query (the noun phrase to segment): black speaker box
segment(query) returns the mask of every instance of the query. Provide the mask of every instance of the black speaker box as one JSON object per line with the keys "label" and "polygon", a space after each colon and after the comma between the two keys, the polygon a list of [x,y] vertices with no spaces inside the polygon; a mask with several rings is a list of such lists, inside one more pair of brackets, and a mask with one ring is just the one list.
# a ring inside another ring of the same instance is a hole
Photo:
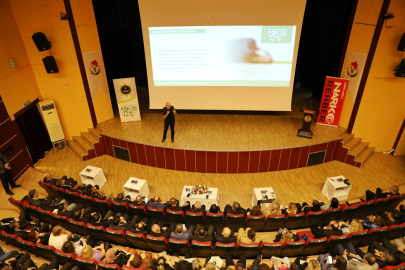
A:
{"label": "black speaker box", "polygon": [[46,37],[44,33],[40,32],[38,32],[33,34],[32,38],[39,51],[43,51],[51,49],[51,44]]}
{"label": "black speaker box", "polygon": [[405,77],[405,58],[403,59],[402,59],[400,64],[397,69],[395,75],[395,77]]}
{"label": "black speaker box", "polygon": [[45,66],[47,74],[48,73],[57,73],[59,72],[58,67],[56,63],[55,58],[52,56],[46,56],[48,57],[44,57],[42,60]]}
{"label": "black speaker box", "polygon": [[405,51],[405,32],[402,36],[397,48],[398,51]]}

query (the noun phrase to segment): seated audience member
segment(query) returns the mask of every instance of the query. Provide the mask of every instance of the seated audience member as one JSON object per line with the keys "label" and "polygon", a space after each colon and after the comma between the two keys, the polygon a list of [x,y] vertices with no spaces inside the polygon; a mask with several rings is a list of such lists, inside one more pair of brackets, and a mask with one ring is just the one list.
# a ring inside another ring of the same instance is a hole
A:
{"label": "seated audience member", "polygon": [[57,179],[55,183],[55,186],[59,188],[65,189],[69,189],[71,188],[70,183],[74,180],[70,178],[70,180],[68,179],[60,178],[62,179]]}
{"label": "seated audience member", "polygon": [[400,218],[402,214],[401,212],[396,209],[391,209],[388,211],[383,212],[385,213],[380,213],[380,215],[384,221],[385,225],[387,226],[396,225],[400,224]]}
{"label": "seated audience member", "polygon": [[[110,228],[114,230],[123,230],[124,232],[129,229],[130,225],[127,221],[128,215],[127,213],[121,214],[119,213],[114,217],[112,221],[109,225],[109,229]],[[133,226],[134,225],[130,226],[133,227]]]}
{"label": "seated audience member", "polygon": [[297,203],[290,202],[285,209],[282,209],[282,214],[288,215],[289,214],[296,214],[301,212],[301,205]]}
{"label": "seated audience member", "polygon": [[193,268],[193,267],[192,263],[189,262],[185,260],[181,260],[176,264],[175,269],[176,270],[192,270]]}
{"label": "seated audience member", "polygon": [[353,232],[361,232],[364,230],[362,222],[361,223],[359,219],[353,219],[349,225],[349,222],[339,222],[339,226],[341,229],[343,234],[349,234]]}
{"label": "seated audience member", "polygon": [[[190,240],[192,234],[189,229],[188,231],[186,226],[184,229],[182,224],[177,224],[175,230],[171,232],[170,237],[171,238],[178,240]],[[193,227],[192,225],[191,228]]]}
{"label": "seated audience member", "polygon": [[221,213],[220,208],[220,207],[215,204],[212,204],[210,207],[209,212],[212,213]]}
{"label": "seated audience member", "polygon": [[90,220],[90,224],[94,225],[95,226],[101,226],[105,228],[109,227],[109,226],[114,218],[114,212],[111,210],[109,210],[103,218],[100,213],[96,212],[91,213],[92,218]]}
{"label": "seated audience member", "polygon": [[111,248],[106,251],[105,257],[103,260],[103,262],[110,264],[116,264],[120,266],[121,267],[126,264],[129,258],[130,257],[128,257],[122,253],[116,253],[117,250],[115,248]]}
{"label": "seated audience member", "polygon": [[39,230],[34,229],[29,232],[27,236],[27,240],[34,243],[40,243],[46,245],[48,244],[50,234],[45,232],[39,233]]}
{"label": "seated audience member", "polygon": [[256,232],[252,229],[248,227],[245,231],[242,227],[238,231],[237,244],[242,243],[240,242],[249,244],[254,243],[260,243],[262,240],[262,238],[256,234]]}
{"label": "seated audience member", "polygon": [[368,247],[368,251],[369,253],[373,253],[376,257],[376,261],[379,266],[379,268],[383,268],[386,266],[391,265],[391,266],[400,264],[401,263],[399,255],[400,257],[401,255],[401,259],[404,259],[403,253],[399,251],[397,247],[390,242],[389,240],[385,239],[382,240],[383,245],[382,245],[376,241],[373,241]]}
{"label": "seated audience member", "polygon": [[[38,269],[39,270],[55,270],[59,269],[59,262],[57,257],[53,257],[53,258],[49,264],[47,263],[42,264]],[[62,268],[62,270],[68,270],[67,268]],[[71,267],[70,266],[69,270],[71,269]],[[29,270],[31,269],[26,269]]]}
{"label": "seated audience member", "polygon": [[162,203],[162,201],[158,195],[156,195],[152,198],[154,199],[149,200],[147,204],[150,207],[160,209],[166,209],[168,207],[169,203],[170,202]]}
{"label": "seated audience member", "polygon": [[385,224],[385,223],[381,216],[377,215],[369,217],[369,220],[364,220],[363,222],[363,226],[365,229],[369,229],[380,228],[386,225]]}
{"label": "seated audience member", "polygon": [[85,189],[85,195],[90,196],[94,198],[98,198],[98,199],[111,201],[113,197],[113,193],[110,191],[106,193],[105,193],[101,190],[96,187],[98,186],[87,185]]}
{"label": "seated audience member", "polygon": [[233,233],[231,229],[227,227],[222,228],[218,226],[217,229],[215,238],[215,242],[224,243],[231,243],[236,242],[236,238],[233,234]]}
{"label": "seated audience member", "polygon": [[198,212],[202,212],[205,216],[206,210],[206,206],[201,204],[199,201],[196,201],[192,206],[192,208],[188,211],[196,213]]}
{"label": "seated audience member", "polygon": [[29,254],[19,253],[16,251],[12,251],[7,254],[4,258],[0,260],[0,269],[10,269],[23,270],[30,269],[28,270],[35,269],[36,269],[35,263],[31,259]]}
{"label": "seated audience member", "polygon": [[[71,210],[75,210],[76,205],[74,204],[73,204],[69,205],[70,210],[68,210],[68,205],[63,203],[64,204],[59,204],[55,210],[53,212],[60,216],[65,216],[69,218],[73,218],[73,214],[75,212]],[[71,206],[73,205],[73,209]]]}
{"label": "seated audience member", "polygon": [[167,209],[170,209],[176,211],[181,211],[185,212],[190,210],[190,202],[188,201],[185,202],[183,206],[179,206],[179,202],[176,198],[172,197],[168,202]]}
{"label": "seated audience member", "polygon": [[49,227],[49,223],[43,223],[42,226],[39,220],[33,221],[25,208],[20,213],[19,218],[12,220],[10,220],[8,226],[4,229],[7,233],[12,234],[14,234],[26,240],[28,236],[28,234],[32,229],[36,229],[41,233],[47,231]]}
{"label": "seated audience member", "polygon": [[131,221],[130,225],[129,226],[129,231],[133,232],[134,233],[141,233],[145,235],[148,234],[149,231],[147,227],[148,219],[145,217],[141,218],[137,216],[134,216]]}
{"label": "seated audience member", "polygon": [[326,204],[321,206],[320,209],[326,211],[324,210],[331,209],[335,209],[339,207],[339,200],[337,198],[333,197],[330,202],[330,204]]}
{"label": "seated audience member", "polygon": [[104,243],[101,244],[101,245],[94,248],[93,248],[89,245],[85,245],[82,250],[80,256],[86,259],[93,259],[97,261],[98,262],[104,257],[106,252],[104,248]]}
{"label": "seated audience member", "polygon": [[306,270],[321,270],[321,266],[319,262],[318,261],[314,259],[310,259],[307,263],[307,265],[305,269]]}
{"label": "seated audience member", "polygon": [[[51,174],[47,172],[47,173],[44,174],[43,182],[51,185],[55,185],[57,180],[60,178],[52,177]],[[65,179],[66,181],[67,177],[67,176],[63,176],[63,177],[59,179]]]}
{"label": "seated audience member", "polygon": [[394,185],[389,188],[389,192],[384,192],[383,193],[381,188],[377,188],[375,193],[369,190],[366,191],[366,201],[367,201],[380,198],[386,198],[395,195],[399,195],[399,187],[395,185]]}
{"label": "seated audience member", "polygon": [[[56,208],[47,205],[46,200],[52,200],[52,198],[49,194],[46,199],[39,199],[39,193],[34,189],[30,191],[29,190],[28,197],[29,195],[28,202],[30,205],[42,208],[44,210],[52,211]],[[59,200],[60,202],[58,203],[67,203],[66,200]]]}
{"label": "seated audience member", "polygon": [[224,210],[224,217],[225,215],[225,218],[228,213],[233,214],[244,214],[246,216],[247,213],[245,209],[241,207],[239,203],[237,202],[233,202],[232,206],[228,204],[226,206]]}
{"label": "seated audience member", "polygon": [[73,181],[70,183],[71,187],[69,189],[70,191],[75,192],[79,194],[83,194],[83,190],[81,189],[80,188],[80,187],[77,181]]}
{"label": "seated audience member", "polygon": [[290,261],[288,257],[283,257],[283,259],[279,258],[275,256],[272,256],[271,258],[271,262],[273,265],[274,270],[277,270],[283,266],[284,266],[283,269],[289,269],[291,264],[290,265]]}
{"label": "seated audience member", "polygon": [[[174,269],[171,264],[170,260],[163,256],[159,256],[157,260],[153,261],[151,266],[150,269],[155,270],[172,270]],[[171,256],[167,257],[170,258],[170,257]]]}
{"label": "seated audience member", "polygon": [[199,224],[197,224],[196,227],[196,233],[193,235],[192,235],[190,240],[195,240],[201,242],[209,241],[211,242],[213,241],[213,237],[214,227],[215,226],[211,225],[208,227],[208,230],[203,226]]}
{"label": "seated audience member", "polygon": [[[260,206],[260,210],[266,218],[269,215],[280,215],[282,211],[278,202],[274,202],[270,204],[269,204],[268,208],[265,204],[263,204]],[[251,209],[255,208],[255,206]]]}
{"label": "seated audience member", "polygon": [[[262,211],[261,211],[259,206],[253,206],[251,210],[247,212],[247,215],[255,216],[259,216],[263,215]],[[281,213],[281,210],[280,211]]]}
{"label": "seated audience member", "polygon": [[146,270],[150,269],[151,263],[152,259],[153,261],[152,253],[150,252],[144,252],[143,251],[142,256],[138,254],[136,255],[132,255],[129,259],[127,264],[128,266],[132,266],[134,268],[143,268],[141,269]]}
{"label": "seated audience member", "polygon": [[[162,236],[168,239],[170,238],[170,234],[172,230],[172,229],[166,226],[165,226],[161,223],[159,223],[151,222],[152,225],[149,234],[156,237],[160,237]],[[174,225],[173,223],[172,227]]]}
{"label": "seated audience member", "polygon": [[376,256],[372,253],[365,253],[359,249],[355,249],[352,243],[348,241],[347,245],[347,249],[344,248],[342,244],[337,244],[333,250],[330,255],[334,258],[338,255],[346,259],[347,263],[347,269],[352,270],[377,270],[379,267],[376,261]]}
{"label": "seated audience member", "polygon": [[229,266],[235,270],[241,270],[246,269],[246,254],[242,254],[239,258],[235,266],[235,264],[233,260],[232,256],[228,251],[225,256],[225,259],[226,265],[229,269]]}
{"label": "seated audience member", "polygon": [[84,247],[80,246],[79,248],[75,247],[74,243],[72,241],[68,240],[63,244],[61,250],[63,251],[61,252],[73,254],[79,256],[82,252],[82,248]]}
{"label": "seated audience member", "polygon": [[333,220],[327,225],[322,228],[317,226],[313,224],[310,225],[310,228],[312,233],[316,239],[324,237],[328,237],[332,235],[343,235],[342,230],[339,229],[339,224],[337,221]]}
{"label": "seated audience member", "polygon": [[146,207],[147,205],[145,202],[143,197],[139,195],[138,195],[134,201],[133,200],[132,204],[137,205],[141,205]]}
{"label": "seated audience member", "polygon": [[113,201],[121,203],[126,203],[128,206],[131,202],[132,204],[130,195],[128,195],[124,197],[124,194],[123,193],[119,193],[117,196],[117,198],[114,198]]}
{"label": "seated audience member", "polygon": [[311,211],[312,212],[316,212],[321,210],[320,208],[320,204],[318,200],[313,200],[311,205],[309,205],[305,202],[303,203],[301,211],[304,211],[305,213],[306,214]]}
{"label": "seated audience member", "polygon": [[90,221],[91,214],[93,211],[93,209],[89,207],[87,208],[75,209],[74,213],[73,211],[73,215],[72,219],[76,221],[87,223],[91,222]]}
{"label": "seated audience member", "polygon": [[53,246],[57,249],[61,249],[64,243],[72,237],[72,233],[66,230],[61,226],[60,225],[56,225],[53,229],[51,234],[49,238],[49,244],[47,244]]}
{"label": "seated audience member", "polygon": [[329,264],[328,260],[326,255],[321,254],[317,259],[321,266],[321,269],[324,270],[347,270],[347,260],[341,256],[337,256],[334,258],[333,259],[333,264]]}
{"label": "seated audience member", "polygon": [[[292,233],[292,232],[285,228],[280,228],[278,231],[274,240],[274,242],[278,242],[280,241],[284,243],[284,242],[289,241],[298,241],[300,240],[300,236]],[[271,240],[270,241],[264,240],[262,241],[270,242]]]}

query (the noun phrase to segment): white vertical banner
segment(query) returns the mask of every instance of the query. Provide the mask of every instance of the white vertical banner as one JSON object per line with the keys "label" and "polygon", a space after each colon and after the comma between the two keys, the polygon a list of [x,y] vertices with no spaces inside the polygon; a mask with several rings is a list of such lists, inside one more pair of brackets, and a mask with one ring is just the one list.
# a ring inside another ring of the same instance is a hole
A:
{"label": "white vertical banner", "polygon": [[113,82],[119,111],[121,122],[140,121],[141,119],[139,108],[138,98],[136,89],[135,78],[131,77],[132,78],[114,79]]}
{"label": "white vertical banner", "polygon": [[348,92],[354,104],[357,94],[359,85],[362,75],[364,68],[365,62],[368,55],[351,51],[347,51],[344,64],[341,78],[345,78],[350,80],[350,83],[348,85]]}
{"label": "white vertical banner", "polygon": [[98,89],[102,90],[108,97],[109,95],[108,86],[106,76],[103,59],[101,50],[91,52],[83,53],[84,62],[88,81],[92,99],[93,99]]}

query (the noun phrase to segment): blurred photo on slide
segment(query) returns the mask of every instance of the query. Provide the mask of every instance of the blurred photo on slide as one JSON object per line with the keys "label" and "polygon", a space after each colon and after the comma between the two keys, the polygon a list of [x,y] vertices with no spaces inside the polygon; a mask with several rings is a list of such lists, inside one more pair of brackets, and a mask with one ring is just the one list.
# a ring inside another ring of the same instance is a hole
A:
{"label": "blurred photo on slide", "polygon": [[259,63],[262,64],[264,63],[269,64],[273,62],[273,60],[269,52],[265,50],[258,48],[254,39],[250,38],[244,38],[242,39],[232,40],[225,42],[225,61],[232,63],[250,63],[255,64]]}

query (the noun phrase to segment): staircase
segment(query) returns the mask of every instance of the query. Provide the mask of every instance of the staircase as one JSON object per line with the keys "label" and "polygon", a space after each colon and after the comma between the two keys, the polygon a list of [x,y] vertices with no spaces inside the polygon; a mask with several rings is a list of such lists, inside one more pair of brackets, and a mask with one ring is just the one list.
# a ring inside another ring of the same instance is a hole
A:
{"label": "staircase", "polygon": [[357,138],[353,137],[356,135],[344,132],[344,133],[340,135],[340,137],[343,141],[343,148],[349,149],[348,150],[348,155],[351,155],[355,157],[353,161],[360,163],[360,168],[363,166],[373,153],[375,149],[375,147],[368,147],[369,143],[364,142],[363,143],[361,138]]}
{"label": "staircase", "polygon": [[71,150],[82,160],[86,160],[89,156],[92,149],[95,154],[94,149],[94,144],[99,143],[99,139],[101,136],[101,130],[92,128],[88,128],[89,132],[81,132],[81,136],[73,136],[73,140],[69,140],[67,141],[69,145]]}

